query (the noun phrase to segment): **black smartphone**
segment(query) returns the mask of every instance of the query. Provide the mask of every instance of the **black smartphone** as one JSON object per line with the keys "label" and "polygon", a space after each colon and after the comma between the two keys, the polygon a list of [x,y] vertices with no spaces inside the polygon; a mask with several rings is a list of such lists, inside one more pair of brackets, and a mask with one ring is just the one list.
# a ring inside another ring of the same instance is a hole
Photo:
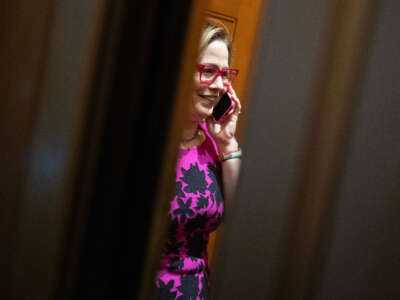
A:
{"label": "black smartphone", "polygon": [[234,107],[235,103],[231,98],[229,94],[228,93],[224,93],[220,100],[214,108],[212,114],[213,117],[216,122],[222,121],[224,116]]}

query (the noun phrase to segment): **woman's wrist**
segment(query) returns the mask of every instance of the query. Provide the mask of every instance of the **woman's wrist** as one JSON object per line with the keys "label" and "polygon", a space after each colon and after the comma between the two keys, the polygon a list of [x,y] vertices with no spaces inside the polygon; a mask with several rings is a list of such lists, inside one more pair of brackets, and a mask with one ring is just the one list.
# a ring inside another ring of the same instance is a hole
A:
{"label": "woman's wrist", "polygon": [[222,162],[224,162],[231,159],[241,158],[242,156],[242,151],[240,148],[236,151],[225,154],[223,154],[219,156],[219,160]]}
{"label": "woman's wrist", "polygon": [[221,158],[222,157],[232,153],[237,152],[240,150],[238,142],[234,139],[230,139],[232,140],[228,143],[224,145],[219,145],[218,148],[218,150]]}

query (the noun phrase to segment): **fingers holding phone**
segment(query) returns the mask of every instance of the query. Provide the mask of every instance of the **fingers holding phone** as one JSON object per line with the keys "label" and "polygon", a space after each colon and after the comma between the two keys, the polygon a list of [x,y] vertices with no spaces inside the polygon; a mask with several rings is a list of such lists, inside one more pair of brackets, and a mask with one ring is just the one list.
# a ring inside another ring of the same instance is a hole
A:
{"label": "fingers holding phone", "polygon": [[220,124],[225,122],[228,116],[232,115],[232,114],[236,115],[236,116],[240,114],[241,110],[241,105],[240,101],[232,87],[229,87],[228,91],[223,95],[217,105],[214,107],[213,111],[212,116],[215,122]]}
{"label": "fingers holding phone", "polygon": [[228,89],[227,93],[229,93],[231,97],[231,99],[235,102],[235,106],[233,110],[230,113],[238,115],[242,112],[241,111],[242,107],[240,101],[235,92],[232,86],[231,85]]}
{"label": "fingers holding phone", "polygon": [[223,144],[227,144],[234,136],[236,131],[238,116],[241,110],[241,105],[239,100],[234,90],[230,87],[227,92],[223,95],[218,103],[213,110],[212,116],[206,120],[209,131],[217,142],[221,142]]}
{"label": "fingers holding phone", "polygon": [[216,123],[223,123],[228,115],[233,111],[235,106],[236,106],[236,102],[233,100],[231,95],[227,92],[223,94],[223,95],[213,110],[212,115],[213,118]]}

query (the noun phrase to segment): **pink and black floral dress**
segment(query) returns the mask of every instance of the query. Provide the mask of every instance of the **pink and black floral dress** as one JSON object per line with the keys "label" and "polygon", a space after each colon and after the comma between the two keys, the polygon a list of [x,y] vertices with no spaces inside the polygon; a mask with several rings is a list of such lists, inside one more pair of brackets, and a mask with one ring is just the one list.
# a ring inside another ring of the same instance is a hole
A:
{"label": "pink and black floral dress", "polygon": [[163,300],[168,299],[191,300],[209,299],[208,259],[207,252],[207,246],[209,238],[209,234],[217,228],[221,221],[224,208],[221,178],[221,171],[218,159],[218,152],[214,142],[203,124],[201,127],[206,135],[205,141],[200,145],[192,148],[180,150],[176,166],[176,177],[175,192],[170,207],[169,213],[171,224],[167,243],[162,254],[160,268],[156,275],[157,299]]}

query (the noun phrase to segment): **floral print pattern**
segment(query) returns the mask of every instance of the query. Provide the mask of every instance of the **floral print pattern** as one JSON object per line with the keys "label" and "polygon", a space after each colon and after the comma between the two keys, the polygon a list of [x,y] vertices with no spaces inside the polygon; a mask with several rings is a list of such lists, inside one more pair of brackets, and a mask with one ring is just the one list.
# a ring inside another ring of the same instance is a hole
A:
{"label": "floral print pattern", "polygon": [[204,128],[206,139],[201,145],[193,148],[180,150],[176,168],[176,180],[174,196],[171,202],[169,214],[171,222],[168,239],[161,258],[160,268],[156,275],[157,299],[162,300],[166,299],[195,300],[209,299],[208,261],[207,248],[210,233],[216,229],[222,220],[223,210],[223,200],[220,167],[217,162],[218,154],[214,143]]}

